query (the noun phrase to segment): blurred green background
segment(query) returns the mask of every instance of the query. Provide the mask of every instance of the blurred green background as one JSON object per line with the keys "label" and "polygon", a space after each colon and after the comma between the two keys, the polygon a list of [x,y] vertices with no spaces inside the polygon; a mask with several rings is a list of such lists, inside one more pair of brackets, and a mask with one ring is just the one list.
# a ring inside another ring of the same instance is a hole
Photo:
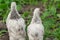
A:
{"label": "blurred green background", "polygon": [[[17,6],[17,9],[20,14],[21,12],[22,17],[26,20],[27,27],[28,26],[31,20],[32,16],[32,12],[34,8],[39,7],[41,8],[42,12],[41,18],[43,22],[44,27],[45,29],[44,40],[50,40],[48,39],[53,40],[60,40],[60,0],[0,0],[0,22],[1,20],[4,24],[5,23],[8,13],[9,15],[10,10],[10,6],[11,2],[16,2]],[[4,30],[0,30],[0,37],[3,36],[4,33],[8,31],[6,30],[2,29]]]}

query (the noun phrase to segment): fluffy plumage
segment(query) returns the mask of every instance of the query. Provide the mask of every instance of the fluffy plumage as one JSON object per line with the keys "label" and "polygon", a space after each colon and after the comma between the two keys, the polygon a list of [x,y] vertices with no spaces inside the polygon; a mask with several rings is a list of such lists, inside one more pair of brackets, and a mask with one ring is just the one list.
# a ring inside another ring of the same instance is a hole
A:
{"label": "fluffy plumage", "polygon": [[11,10],[7,18],[6,23],[8,29],[9,35],[9,40],[25,40],[26,32],[25,33],[25,28],[26,24],[25,26],[25,21],[18,12],[16,8],[16,4],[17,3],[13,2],[11,4]]}
{"label": "fluffy plumage", "polygon": [[43,40],[44,31],[44,27],[43,27],[41,19],[39,15],[40,15],[40,9],[38,8],[36,8],[33,13],[33,17],[31,23],[28,27],[27,29],[29,40]]}

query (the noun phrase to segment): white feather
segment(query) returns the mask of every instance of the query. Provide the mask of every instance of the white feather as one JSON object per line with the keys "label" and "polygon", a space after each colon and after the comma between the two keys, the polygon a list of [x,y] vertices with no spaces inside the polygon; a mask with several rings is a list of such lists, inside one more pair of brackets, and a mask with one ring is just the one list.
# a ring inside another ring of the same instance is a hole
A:
{"label": "white feather", "polygon": [[42,22],[39,16],[40,12],[40,9],[38,8],[36,8],[33,13],[33,17],[30,25],[28,26],[27,31],[29,39],[30,40],[43,40],[44,30],[44,25],[43,27]]}
{"label": "white feather", "polygon": [[[7,18],[6,23],[8,29],[9,35],[9,40],[25,40],[26,33],[25,30],[26,24],[25,26],[25,21],[20,15],[16,9],[16,3],[14,2],[12,2],[11,6],[11,10]],[[16,12],[19,17],[20,18],[15,19],[11,18],[13,19],[9,18],[11,17],[11,14],[14,14],[12,16],[15,14],[11,13],[15,10]]]}

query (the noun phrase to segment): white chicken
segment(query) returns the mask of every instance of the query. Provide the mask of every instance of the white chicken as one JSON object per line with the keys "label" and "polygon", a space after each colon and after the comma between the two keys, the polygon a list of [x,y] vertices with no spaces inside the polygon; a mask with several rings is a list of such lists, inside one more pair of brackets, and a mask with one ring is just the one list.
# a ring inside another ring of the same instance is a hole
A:
{"label": "white chicken", "polygon": [[38,8],[36,8],[33,13],[33,17],[31,23],[28,27],[27,29],[27,33],[29,38],[29,40],[43,40],[44,30],[44,25],[43,27],[41,19],[39,15],[40,15],[40,9]]}
{"label": "white chicken", "polygon": [[8,29],[9,35],[9,40],[25,40],[26,35],[25,28],[26,24],[25,26],[25,21],[18,12],[16,8],[16,4],[17,3],[13,2],[11,4],[11,10],[7,18],[6,23]]}

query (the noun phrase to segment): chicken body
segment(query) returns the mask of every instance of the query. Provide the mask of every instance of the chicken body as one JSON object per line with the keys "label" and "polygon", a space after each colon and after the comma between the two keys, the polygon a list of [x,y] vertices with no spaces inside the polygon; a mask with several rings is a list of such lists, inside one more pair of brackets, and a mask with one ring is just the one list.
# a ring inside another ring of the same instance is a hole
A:
{"label": "chicken body", "polygon": [[40,13],[40,12],[39,8],[36,8],[33,13],[33,17],[31,23],[28,27],[27,29],[29,40],[43,40],[44,30],[44,25],[43,27],[42,22],[39,15]]}
{"label": "chicken body", "polygon": [[20,15],[16,9],[16,3],[14,2],[12,2],[11,6],[11,10],[7,18],[6,23],[8,29],[9,35],[9,40],[25,40],[26,35],[25,28],[26,24],[25,26],[25,21]]}

